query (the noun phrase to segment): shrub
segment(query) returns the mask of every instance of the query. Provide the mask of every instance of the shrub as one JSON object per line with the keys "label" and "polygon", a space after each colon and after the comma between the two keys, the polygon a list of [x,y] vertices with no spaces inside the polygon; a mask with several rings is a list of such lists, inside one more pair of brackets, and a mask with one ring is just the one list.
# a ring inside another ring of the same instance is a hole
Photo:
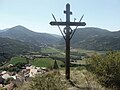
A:
{"label": "shrub", "polygon": [[32,79],[34,80],[32,82],[31,85],[32,90],[66,90],[65,84],[62,82],[60,76],[58,72],[52,72],[54,73],[49,73],[41,75],[39,75]]}
{"label": "shrub", "polygon": [[120,52],[110,52],[105,55],[101,56],[95,54],[88,62],[89,65],[88,70],[95,74],[97,78],[99,83],[104,86],[110,88],[119,90],[120,88]]}
{"label": "shrub", "polygon": [[65,80],[62,80],[60,73],[56,71],[52,72],[50,72],[42,74],[36,75],[36,76],[31,79],[33,80],[31,80],[25,84],[22,85],[24,86],[20,86],[17,90],[67,90],[67,85]]}
{"label": "shrub", "polygon": [[7,90],[5,88],[1,87],[0,86],[0,90]]}

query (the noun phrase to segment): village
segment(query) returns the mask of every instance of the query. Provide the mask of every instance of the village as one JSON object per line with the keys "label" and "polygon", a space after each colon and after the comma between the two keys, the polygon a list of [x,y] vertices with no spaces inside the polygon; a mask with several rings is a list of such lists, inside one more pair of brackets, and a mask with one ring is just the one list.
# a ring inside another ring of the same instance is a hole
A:
{"label": "village", "polygon": [[[32,65],[25,65],[25,66],[21,68],[23,69],[19,72],[18,73],[14,72],[2,71],[0,74],[0,87],[6,88],[8,90],[13,90],[13,88],[14,88],[26,81],[29,80],[30,77],[33,77],[37,74],[41,74],[46,72],[49,70],[45,67],[36,67]],[[12,68],[13,66],[14,65],[10,64],[9,63],[8,68]]]}

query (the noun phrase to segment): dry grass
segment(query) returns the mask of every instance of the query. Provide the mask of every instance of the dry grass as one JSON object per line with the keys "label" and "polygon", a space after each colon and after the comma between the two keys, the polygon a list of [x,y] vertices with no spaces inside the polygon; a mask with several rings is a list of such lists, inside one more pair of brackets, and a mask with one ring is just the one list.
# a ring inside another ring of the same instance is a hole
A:
{"label": "dry grass", "polygon": [[[71,86],[67,89],[70,90],[108,90],[106,89],[100,85],[100,84],[96,82],[96,80],[93,75],[94,74],[92,74],[86,70],[80,70],[82,71],[76,70],[72,70],[71,73],[71,81],[70,79],[71,83]],[[62,71],[61,72],[64,76],[64,71]]]}
{"label": "dry grass", "polygon": [[[54,72],[52,76],[52,72],[48,72],[48,74],[46,73],[47,74],[44,74],[48,76],[49,75],[51,76],[49,77],[53,77],[50,79],[50,82],[54,83],[54,81],[56,82],[55,85],[59,85],[56,87],[63,87],[63,84],[65,88],[63,89],[64,88],[60,89],[52,89],[55,90],[108,90],[104,88],[102,86],[96,82],[96,80],[92,74],[86,70],[80,70],[82,71],[78,70],[71,70],[71,77],[70,81],[67,81],[65,78],[65,73],[64,75],[65,70],[60,70],[60,74],[56,76],[54,75],[56,75]],[[32,90],[28,88],[31,87],[30,84],[31,86],[30,82],[26,82],[16,90]],[[45,83],[46,82],[44,81],[49,79],[46,79],[48,77],[43,78],[44,77],[38,79],[43,79],[45,80],[41,80],[43,81],[43,85],[47,84],[49,82]],[[34,89],[37,90],[44,90],[44,89]],[[45,90],[48,90],[46,88]],[[40,75],[39,77],[41,77]],[[53,80],[51,79],[53,78]]]}

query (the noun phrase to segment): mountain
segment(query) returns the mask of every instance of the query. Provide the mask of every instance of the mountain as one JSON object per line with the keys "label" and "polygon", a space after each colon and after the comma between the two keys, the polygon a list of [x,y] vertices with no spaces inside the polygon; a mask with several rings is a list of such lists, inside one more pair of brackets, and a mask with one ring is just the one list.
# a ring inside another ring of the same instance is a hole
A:
{"label": "mountain", "polygon": [[0,36],[0,44],[1,42],[0,47],[0,53],[4,53],[15,54],[21,54],[31,51],[35,51],[40,50],[40,47],[29,43],[27,43],[20,41],[7,38],[1,38]]}
{"label": "mountain", "polygon": [[71,46],[73,47],[77,47],[90,50],[120,50],[120,41],[119,43],[120,39],[120,31],[112,32],[108,31],[108,30],[97,28],[92,27],[89,27],[85,28],[81,28],[77,29],[71,41]]}
{"label": "mountain", "polygon": [[1,38],[0,36],[0,66],[4,64],[3,63],[9,60],[10,60],[11,57],[15,55],[23,54],[33,51],[39,51],[40,49],[41,48],[37,46],[29,43],[22,42],[20,41],[7,38]]}
{"label": "mountain", "polygon": [[4,30],[0,30],[0,34],[2,32],[4,32]]}
{"label": "mountain", "polygon": [[12,28],[11,28],[6,31],[0,33],[0,37],[4,37],[7,38],[5,37],[12,39],[19,40],[25,42],[29,42],[30,43],[39,45],[44,44],[53,44],[59,41],[60,38],[54,36],[50,34],[44,33],[38,33],[30,30],[25,27],[18,25],[20,26],[16,26]]}
{"label": "mountain", "polygon": [[54,34],[50,34],[53,36],[57,38],[62,38],[62,36]]}
{"label": "mountain", "polygon": [[10,28],[5,28],[7,29],[0,30],[0,32],[3,32],[8,30]]}

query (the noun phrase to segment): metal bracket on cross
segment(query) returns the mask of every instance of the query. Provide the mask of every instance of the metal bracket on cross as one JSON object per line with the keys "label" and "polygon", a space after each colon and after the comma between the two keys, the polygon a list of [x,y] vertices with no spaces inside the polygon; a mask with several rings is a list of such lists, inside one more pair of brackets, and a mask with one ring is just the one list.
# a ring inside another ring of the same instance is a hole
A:
{"label": "metal bracket on cross", "polygon": [[[78,27],[77,25],[76,27],[71,35],[70,40],[72,38]],[[85,14],[83,14],[79,21],[80,23],[82,19],[83,19],[84,15]]]}
{"label": "metal bracket on cross", "polygon": [[[66,40],[65,36],[62,31],[59,25],[57,25],[64,39],[65,40]],[[57,21],[54,15],[52,13],[52,15],[54,19],[56,23]]]}

